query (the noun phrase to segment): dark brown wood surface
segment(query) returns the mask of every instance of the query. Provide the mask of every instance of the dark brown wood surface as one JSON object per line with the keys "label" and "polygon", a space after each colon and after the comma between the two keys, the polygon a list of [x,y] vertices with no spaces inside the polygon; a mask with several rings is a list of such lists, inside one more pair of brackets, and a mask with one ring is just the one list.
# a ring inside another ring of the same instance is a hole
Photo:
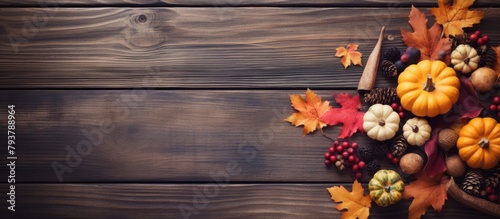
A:
{"label": "dark brown wood surface", "polygon": [[[310,87],[324,99],[333,101],[331,94],[343,92],[354,94],[364,67],[354,66],[344,69],[335,55],[335,47],[358,42],[365,62],[376,41],[381,25],[387,25],[386,36],[395,36],[394,40],[384,40],[383,50],[390,46],[405,48],[401,40],[400,28],[410,30],[407,17],[412,4],[421,6],[422,12],[435,5],[435,1],[398,1],[258,0],[183,1],[175,0],[128,1],[108,0],[21,1],[0,0],[0,26],[0,107],[16,104],[16,210],[16,214],[6,210],[8,202],[2,201],[0,218],[340,218],[341,213],[335,210],[326,188],[336,185],[351,186],[352,176],[324,166],[322,155],[332,143],[318,132],[304,137],[301,128],[296,128],[283,120],[294,111],[290,104],[288,94],[302,94]],[[494,46],[500,44],[500,30],[495,28],[500,17],[499,2],[491,0],[478,0],[475,6],[487,11],[487,17],[476,27],[489,35]],[[429,208],[424,218],[493,218],[449,199],[440,215]],[[410,201],[403,201],[392,207],[383,208],[373,205],[370,218],[406,218]],[[374,143],[360,133],[349,139],[368,146]],[[395,82],[380,75],[375,86],[395,86]],[[0,193],[8,193],[7,172],[4,165],[5,179],[0,181]],[[0,110],[0,127],[6,131],[7,110]],[[338,135],[340,126],[325,128],[325,133],[333,137]],[[193,214],[184,216],[180,208]],[[369,176],[364,176],[362,181],[365,186]],[[384,162],[384,167],[394,167]]]}
{"label": "dark brown wood surface", "polygon": [[[364,64],[376,41],[381,25],[387,25],[386,35],[393,35],[396,39],[385,41],[383,47],[397,46],[404,50],[399,28],[410,30],[408,23],[409,8],[295,8],[257,7],[220,9],[203,8],[60,8],[56,11],[37,8],[0,9],[0,88],[123,88],[140,87],[163,88],[298,88],[347,89],[356,88],[363,68],[355,65],[345,70],[335,55],[335,48],[350,43],[360,43],[359,49],[364,55]],[[478,28],[483,28],[492,40],[493,45],[500,44],[500,28],[487,28],[495,26],[500,14],[500,9],[491,8]],[[32,30],[24,26],[28,15],[32,16],[37,14],[48,15],[46,24]],[[389,86],[395,82],[379,76],[376,86]],[[154,74],[158,80],[146,80]]]}
{"label": "dark brown wood surface", "polygon": [[[280,218],[340,218],[340,213],[333,208],[334,204],[325,188],[340,185],[335,183],[321,184],[227,184],[206,183],[208,184],[36,184],[19,184],[19,200],[25,200],[26,206],[19,206],[19,218],[96,218],[183,218],[183,214],[188,215],[192,218],[267,218],[271,219]],[[428,209],[424,218],[474,218],[493,219],[494,217],[480,214],[450,199],[440,214]],[[388,208],[383,208],[372,204],[370,218],[407,218],[407,212],[410,202],[405,201]],[[51,217],[42,217],[48,211],[52,211]],[[345,187],[351,189],[350,185]]]}

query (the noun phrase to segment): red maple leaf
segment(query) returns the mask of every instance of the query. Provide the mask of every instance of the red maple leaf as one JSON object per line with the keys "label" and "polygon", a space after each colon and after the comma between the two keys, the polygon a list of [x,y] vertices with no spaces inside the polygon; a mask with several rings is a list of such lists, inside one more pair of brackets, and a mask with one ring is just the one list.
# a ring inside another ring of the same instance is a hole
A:
{"label": "red maple leaf", "polygon": [[341,108],[333,108],[326,112],[320,119],[323,123],[324,122],[329,125],[336,125],[342,123],[343,127],[338,137],[339,138],[346,138],[350,137],[359,130],[363,132],[363,118],[364,112],[359,111],[360,106],[361,107],[359,95],[355,95],[353,98],[350,94],[344,93],[334,95],[334,97],[336,102],[341,105]]}

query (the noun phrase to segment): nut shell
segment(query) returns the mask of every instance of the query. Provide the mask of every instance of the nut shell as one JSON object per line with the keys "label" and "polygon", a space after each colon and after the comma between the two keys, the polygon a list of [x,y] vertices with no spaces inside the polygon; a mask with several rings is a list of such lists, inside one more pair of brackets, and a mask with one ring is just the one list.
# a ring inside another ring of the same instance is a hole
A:
{"label": "nut shell", "polygon": [[412,174],[416,173],[421,170],[424,164],[424,160],[422,156],[416,153],[406,153],[400,160],[400,166],[402,171],[407,174]]}
{"label": "nut shell", "polygon": [[445,161],[446,163],[447,168],[446,173],[451,176],[456,177],[460,177],[464,175],[467,169],[467,165],[466,164],[458,155],[459,154],[454,154],[452,155],[447,157]]}
{"label": "nut shell", "polygon": [[438,143],[439,147],[445,151],[448,151],[455,147],[459,136],[458,135],[453,129],[448,128],[441,130],[438,134]]}
{"label": "nut shell", "polygon": [[479,68],[473,72],[472,73],[470,77],[470,80],[473,87],[479,92],[487,92],[492,89],[495,85],[497,81],[497,76],[496,72],[492,69],[487,67],[481,67],[483,68]]}

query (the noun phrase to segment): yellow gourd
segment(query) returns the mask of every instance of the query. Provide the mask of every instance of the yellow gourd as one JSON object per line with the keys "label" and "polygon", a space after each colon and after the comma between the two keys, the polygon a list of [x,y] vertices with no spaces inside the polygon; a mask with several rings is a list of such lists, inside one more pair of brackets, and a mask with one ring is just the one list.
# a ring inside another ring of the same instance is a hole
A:
{"label": "yellow gourd", "polygon": [[442,61],[436,61],[424,60],[416,64],[410,65],[402,72],[398,78],[397,94],[400,98],[402,107],[407,110],[411,111],[415,115],[421,117],[433,117],[447,112],[452,108],[453,104],[457,102],[459,95],[460,82],[453,68],[449,67]]}
{"label": "yellow gourd", "polygon": [[396,171],[383,169],[376,172],[371,180],[369,181],[368,188],[370,192],[370,195],[373,201],[380,206],[385,207],[394,204],[398,202],[402,199],[402,193],[403,195],[405,185],[400,176]]}

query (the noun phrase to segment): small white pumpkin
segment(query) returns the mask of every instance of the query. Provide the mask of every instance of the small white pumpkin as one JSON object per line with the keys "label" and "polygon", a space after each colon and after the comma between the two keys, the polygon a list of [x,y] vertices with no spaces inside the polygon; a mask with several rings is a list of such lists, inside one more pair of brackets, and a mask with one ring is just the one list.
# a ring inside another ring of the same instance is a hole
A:
{"label": "small white pumpkin", "polygon": [[457,46],[455,50],[451,53],[451,62],[455,70],[460,72],[463,74],[469,74],[473,71],[478,68],[480,58],[476,50],[472,47],[466,44],[462,44]]}
{"label": "small white pumpkin", "polygon": [[415,117],[410,119],[404,124],[403,129],[403,135],[404,137],[410,145],[416,146],[420,146],[424,145],[426,141],[430,139],[431,133],[431,127],[426,119],[417,117]]}
{"label": "small white pumpkin", "polygon": [[363,128],[364,130],[370,138],[380,141],[388,140],[394,137],[399,128],[400,117],[392,108],[391,106],[387,105],[377,104],[373,104],[364,115],[363,120]]}

